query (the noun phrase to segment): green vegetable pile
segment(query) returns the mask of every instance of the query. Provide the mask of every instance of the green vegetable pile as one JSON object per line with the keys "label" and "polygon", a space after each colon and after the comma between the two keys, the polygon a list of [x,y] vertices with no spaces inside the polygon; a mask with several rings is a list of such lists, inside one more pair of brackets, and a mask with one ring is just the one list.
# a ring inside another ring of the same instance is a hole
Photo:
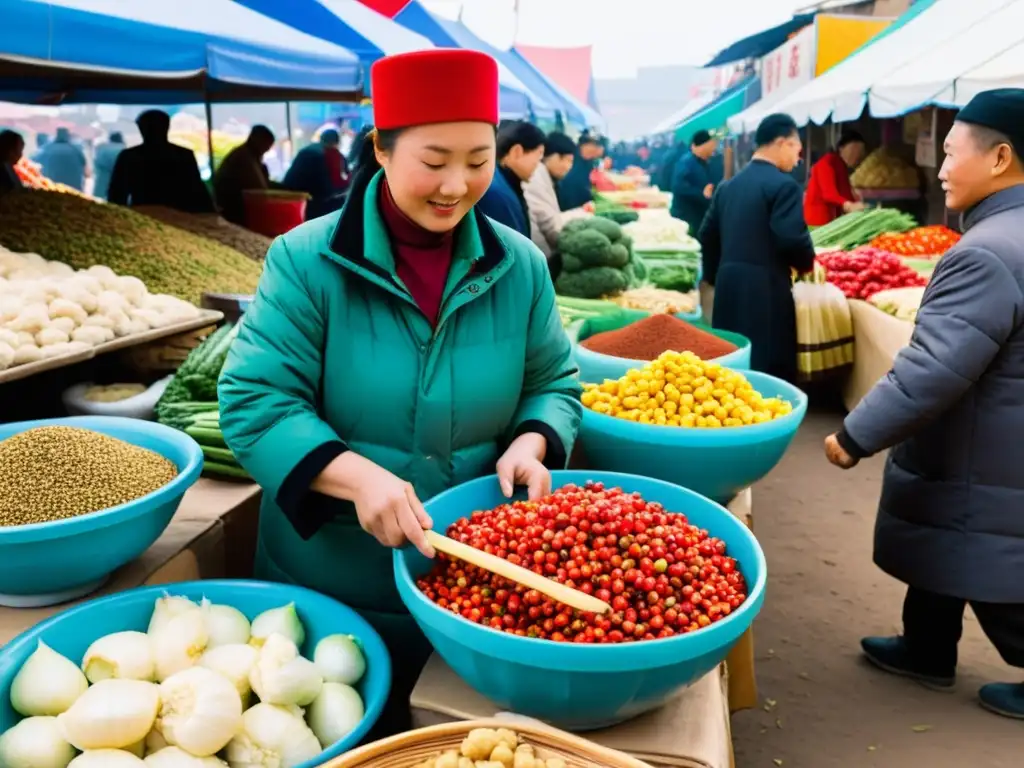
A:
{"label": "green vegetable pile", "polygon": [[562,272],[556,281],[556,290],[558,294],[575,298],[594,299],[619,293],[628,288],[639,286],[647,277],[647,270],[642,261],[633,254],[631,239],[624,234],[620,225],[603,217],[571,220],[563,229],[558,240],[558,250],[562,259]]}
{"label": "green vegetable pile", "polygon": [[231,345],[238,332],[238,325],[227,324],[220,327],[193,350],[181,365],[156,406],[157,422],[183,431],[195,439],[201,446],[204,454],[204,473],[248,479],[249,475],[237,462],[225,441],[219,425],[219,408],[217,400],[217,383]]}
{"label": "green vegetable pile", "polygon": [[556,301],[562,321],[563,327],[568,327],[572,324],[596,317],[618,314],[622,312],[622,308],[611,302],[599,299],[583,299],[564,296],[557,296]]}
{"label": "green vegetable pile", "polygon": [[600,217],[606,218],[621,225],[633,222],[639,220],[639,214],[634,210],[616,202],[605,199],[599,195],[595,195],[594,202],[594,215]]}
{"label": "green vegetable pile", "polygon": [[659,289],[672,290],[687,293],[696,288],[701,276],[701,255],[699,251],[692,252],[667,250],[663,251],[645,251],[642,256],[648,268],[648,282]]}
{"label": "green vegetable pile", "polygon": [[848,213],[823,226],[814,229],[811,233],[812,242],[816,248],[827,248],[841,250],[849,250],[869,243],[881,234],[892,232],[899,233],[908,231],[918,226],[918,222],[911,216],[895,209],[875,208],[863,211]]}

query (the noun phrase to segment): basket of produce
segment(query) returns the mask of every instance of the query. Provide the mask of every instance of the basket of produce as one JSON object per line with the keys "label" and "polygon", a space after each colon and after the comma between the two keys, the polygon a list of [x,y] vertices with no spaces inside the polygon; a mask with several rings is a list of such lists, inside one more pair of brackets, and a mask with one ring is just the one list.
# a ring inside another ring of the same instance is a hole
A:
{"label": "basket of produce", "polygon": [[166,377],[148,386],[138,383],[117,383],[101,385],[90,382],[75,385],[62,392],[62,401],[69,414],[73,416],[93,415],[98,416],[113,416],[149,420],[153,419],[155,406],[172,378]]}
{"label": "basket of produce", "polygon": [[735,369],[747,369],[750,364],[751,342],[742,335],[711,328],[701,323],[665,314],[647,314],[636,311],[626,314],[588,319],[572,330],[573,354],[580,371],[580,381],[598,383],[608,379],[618,379],[631,369],[655,359],[667,351],[692,352],[701,357]]}
{"label": "basket of produce", "polygon": [[695,289],[685,292],[648,286],[630,289],[607,299],[611,303],[628,310],[639,310],[645,313],[670,314],[686,320],[699,321],[702,316],[699,291]]}
{"label": "basket of produce", "polygon": [[914,322],[924,295],[925,287],[907,287],[878,291],[867,301],[877,308],[899,319]]}
{"label": "basket of produce", "polygon": [[51,605],[93,592],[116,569],[140,556],[161,534],[174,515],[186,490],[199,478],[203,455],[196,442],[185,434],[155,423],[126,418],[87,416],[0,425],[0,604],[11,606]]}
{"label": "basket of produce", "polygon": [[643,768],[651,768],[648,764],[621,752],[609,749],[571,734],[537,724],[516,722],[513,731],[508,721],[493,719],[442,724],[407,732],[361,747],[326,764],[322,768],[498,768]]}
{"label": "basket of produce", "polygon": [[0,653],[0,764],[8,768],[46,768],[71,764],[71,768],[127,768],[147,766],[282,766],[312,768],[358,744],[379,717],[390,688],[392,666],[381,638],[358,614],[329,597],[296,586],[250,581],[214,580],[136,589],[94,600],[69,609],[35,626],[6,645]]}
{"label": "basket of produce", "polygon": [[864,190],[917,190],[920,184],[920,174],[919,169],[905,160],[888,147],[880,147],[869,154],[851,175],[850,182],[856,188]]}
{"label": "basket of produce", "polygon": [[769,473],[786,452],[807,410],[807,397],[800,389],[772,376],[754,371],[733,371],[714,362],[706,362],[691,353],[667,352],[651,363],[640,364],[615,381],[585,385],[580,443],[589,465],[595,469],[642,474],[677,484],[724,503]]}
{"label": "basket of produce", "polygon": [[958,243],[962,236],[953,230],[941,225],[914,228],[904,233],[883,233],[870,242],[871,247],[905,257],[929,257],[936,259]]}
{"label": "basket of produce", "polygon": [[[610,604],[611,614],[581,613],[541,593],[443,555],[430,562],[411,547],[394,552],[396,582],[403,602],[443,660],[473,688],[507,710],[576,732],[610,726],[658,707],[718,666],[754,619],[762,605],[767,571],[763,554],[751,531],[725,508],[689,490],[656,479],[605,472],[556,471],[552,473],[553,493],[537,502],[505,499],[496,477],[484,477],[446,491],[425,504],[437,530],[448,537],[554,579],[556,588],[575,589]],[[517,538],[514,550],[507,542],[509,530]]]}

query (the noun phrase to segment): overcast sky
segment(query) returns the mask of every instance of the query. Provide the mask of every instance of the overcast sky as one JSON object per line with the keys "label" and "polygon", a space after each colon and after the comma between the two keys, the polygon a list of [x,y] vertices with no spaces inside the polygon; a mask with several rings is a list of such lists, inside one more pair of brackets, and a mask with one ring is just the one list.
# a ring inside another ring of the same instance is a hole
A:
{"label": "overcast sky", "polygon": [[682,64],[701,65],[730,43],[791,18],[794,9],[808,3],[795,0],[519,0],[519,26],[517,34],[513,9],[515,0],[422,0],[429,9],[452,18],[457,16],[460,6],[464,6],[463,22],[478,35],[499,48],[508,48],[515,39],[522,44],[563,47],[593,44],[594,75],[598,78],[631,78],[639,66]]}

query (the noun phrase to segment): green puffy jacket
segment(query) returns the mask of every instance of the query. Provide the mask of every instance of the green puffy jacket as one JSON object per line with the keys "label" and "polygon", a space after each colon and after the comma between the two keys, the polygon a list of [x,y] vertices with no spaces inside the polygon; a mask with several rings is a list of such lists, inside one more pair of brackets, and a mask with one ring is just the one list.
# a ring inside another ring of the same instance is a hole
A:
{"label": "green puffy jacket", "polygon": [[360,530],[352,506],[308,491],[310,481],[346,446],[412,483],[422,501],[469,479],[493,473],[503,447],[518,433],[536,430],[549,439],[548,466],[566,464],[581,420],[580,387],[544,257],[529,240],[473,210],[459,226],[451,270],[437,327],[434,331],[396,275],[388,237],[376,204],[379,176],[341,212],[311,221],[276,240],[269,252],[256,297],[246,313],[224,369],[219,388],[222,430],[237,459],[264,489],[260,526],[260,552],[277,576],[332,594],[357,609],[402,612],[391,574],[390,552]]}

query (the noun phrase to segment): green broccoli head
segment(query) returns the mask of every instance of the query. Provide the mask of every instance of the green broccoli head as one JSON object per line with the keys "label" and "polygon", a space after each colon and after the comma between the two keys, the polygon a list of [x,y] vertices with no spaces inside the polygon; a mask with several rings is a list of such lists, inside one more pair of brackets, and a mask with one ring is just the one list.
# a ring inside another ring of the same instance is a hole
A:
{"label": "green broccoli head", "polygon": [[592,229],[567,232],[563,230],[559,237],[557,246],[560,253],[575,256],[586,266],[604,266],[609,264],[612,244],[608,237]]}
{"label": "green broccoli head", "polygon": [[560,233],[564,233],[581,231],[587,229],[589,220],[588,218],[577,218],[569,221],[564,225],[560,231]]}
{"label": "green broccoli head", "polygon": [[612,267],[604,266],[599,266],[572,273],[563,272],[558,278],[555,285],[557,293],[568,297],[592,299],[619,293],[627,288],[627,277],[623,271]]}
{"label": "green broccoli head", "polygon": [[612,242],[616,242],[622,239],[623,233],[621,226],[611,219],[600,216],[596,216],[586,220],[589,229],[599,232],[604,235]]}
{"label": "green broccoli head", "polygon": [[606,265],[618,268],[623,268],[629,263],[631,254],[628,248],[621,243],[613,243],[610,248],[608,261]]}
{"label": "green broccoli head", "polygon": [[561,253],[560,256],[562,263],[562,269],[563,271],[572,273],[579,272],[586,268],[582,261],[575,256],[565,253]]}

